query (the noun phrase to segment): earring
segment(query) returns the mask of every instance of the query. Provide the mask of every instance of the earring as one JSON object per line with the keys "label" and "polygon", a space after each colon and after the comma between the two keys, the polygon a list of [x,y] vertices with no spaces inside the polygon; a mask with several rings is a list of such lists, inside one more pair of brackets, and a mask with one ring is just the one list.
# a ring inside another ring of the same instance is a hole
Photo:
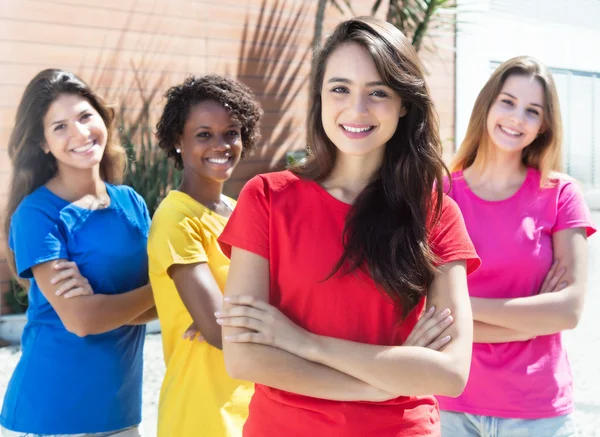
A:
{"label": "earring", "polygon": [[180,148],[176,148],[176,153],[180,154],[181,153],[181,149]]}

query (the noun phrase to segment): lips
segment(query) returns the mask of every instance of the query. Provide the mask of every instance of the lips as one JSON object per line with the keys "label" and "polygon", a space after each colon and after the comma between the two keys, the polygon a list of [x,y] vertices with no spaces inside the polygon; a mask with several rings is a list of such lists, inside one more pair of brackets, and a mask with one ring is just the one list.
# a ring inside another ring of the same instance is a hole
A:
{"label": "lips", "polygon": [[87,153],[94,148],[97,144],[96,140],[92,140],[92,141],[87,143],[82,146],[72,149],[70,151],[77,154],[83,154]]}
{"label": "lips", "polygon": [[345,124],[339,124],[340,128],[346,137],[350,139],[362,139],[368,136],[372,133],[376,126],[371,125]]}
{"label": "lips", "polygon": [[521,132],[517,131],[501,125],[498,125],[500,130],[504,133],[512,137],[518,138],[519,137],[523,135]]}

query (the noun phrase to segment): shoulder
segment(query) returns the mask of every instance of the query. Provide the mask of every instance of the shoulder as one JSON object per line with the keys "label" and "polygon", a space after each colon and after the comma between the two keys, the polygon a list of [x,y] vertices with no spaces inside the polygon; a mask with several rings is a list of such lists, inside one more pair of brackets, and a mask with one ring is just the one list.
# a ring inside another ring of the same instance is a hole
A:
{"label": "shoulder", "polygon": [[106,185],[110,195],[112,198],[116,198],[120,200],[128,200],[133,201],[139,203],[143,203],[145,206],[145,201],[141,195],[134,190],[131,186],[123,185],[113,185],[107,183]]}
{"label": "shoulder", "polygon": [[278,196],[284,193],[287,195],[292,190],[304,186],[303,181],[300,177],[289,171],[281,171],[256,175],[247,182],[240,192],[239,200],[242,202],[247,198],[262,199],[270,199],[274,196]]}
{"label": "shoulder", "polygon": [[11,220],[19,220],[32,221],[43,217],[53,221],[58,221],[60,215],[60,211],[62,207],[61,202],[67,205],[68,203],[55,196],[44,187],[39,187],[23,199],[18,206],[13,214]]}
{"label": "shoulder", "polygon": [[206,207],[183,193],[178,191],[172,190],[167,195],[160,203],[153,216],[153,223],[152,227],[163,225],[167,223],[179,223],[187,219],[200,219],[206,211]]}

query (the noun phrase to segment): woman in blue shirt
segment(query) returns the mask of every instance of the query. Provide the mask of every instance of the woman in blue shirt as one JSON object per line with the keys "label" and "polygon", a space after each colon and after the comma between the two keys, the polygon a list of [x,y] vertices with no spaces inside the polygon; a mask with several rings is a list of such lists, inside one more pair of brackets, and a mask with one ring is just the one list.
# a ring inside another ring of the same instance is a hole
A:
{"label": "woman in blue shirt", "polygon": [[112,126],[114,112],[77,76],[63,70],[43,70],[28,84],[17,110],[16,121],[7,150],[14,166],[6,215],[5,229],[10,249],[8,253],[9,263],[21,279],[28,280],[29,306],[22,341],[22,355],[8,386],[0,416],[0,424],[6,436],[65,435],[137,436],[141,419],[142,357],[145,329],[143,325],[155,316],[152,292],[148,283],[146,246],[150,220],[144,200],[131,188],[120,185],[125,165],[125,151],[114,142]]}

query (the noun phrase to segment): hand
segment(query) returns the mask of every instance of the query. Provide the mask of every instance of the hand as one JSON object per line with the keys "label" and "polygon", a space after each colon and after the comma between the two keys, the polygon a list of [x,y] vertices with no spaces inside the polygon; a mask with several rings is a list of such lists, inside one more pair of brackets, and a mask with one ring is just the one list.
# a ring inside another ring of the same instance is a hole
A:
{"label": "hand", "polygon": [[53,268],[57,271],[59,271],[50,281],[53,285],[62,282],[59,288],[55,292],[56,295],[68,298],[79,296],[93,295],[94,293],[87,279],[81,275],[75,262],[67,261],[62,261],[54,264]]}
{"label": "hand", "polygon": [[192,321],[192,324],[187,328],[182,337],[183,339],[187,339],[191,341],[197,340],[200,342],[206,341],[205,340],[201,333],[196,327],[194,323]]}
{"label": "hand", "polygon": [[560,291],[568,285],[567,281],[561,281],[562,278],[566,271],[566,267],[559,268],[559,262],[555,260],[546,276],[542,285],[538,294],[542,294]]}
{"label": "hand", "polygon": [[446,330],[453,322],[453,318],[449,309],[440,312],[435,315],[435,307],[432,306],[422,315],[403,344],[403,346],[415,346],[428,348],[434,350],[440,350],[452,340],[450,335],[443,335]]}
{"label": "hand", "polygon": [[312,349],[311,334],[295,324],[273,306],[261,300],[246,295],[225,298],[225,302],[229,303],[230,307],[214,314],[219,325],[231,327],[244,328],[253,331],[227,336],[223,339],[230,342],[263,344],[274,347],[296,355],[302,358],[309,359]]}

